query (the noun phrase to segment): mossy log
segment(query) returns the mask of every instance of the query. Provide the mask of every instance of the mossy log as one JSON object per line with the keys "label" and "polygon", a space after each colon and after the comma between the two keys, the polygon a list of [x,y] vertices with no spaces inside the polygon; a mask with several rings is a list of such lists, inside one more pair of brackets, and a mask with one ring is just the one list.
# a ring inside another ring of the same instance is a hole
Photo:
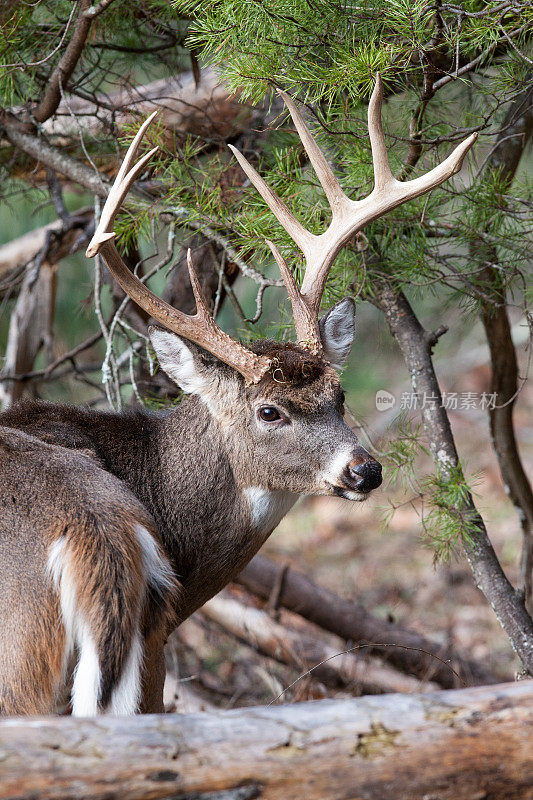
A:
{"label": "mossy log", "polygon": [[73,798],[103,800],[144,800],[171,797],[176,800],[260,799],[269,800],[327,800],[350,799],[439,800],[527,800],[533,796],[533,680],[516,683],[413,695],[397,694],[183,715],[172,714],[129,718],[100,717],[89,721],[71,718],[7,719],[0,722],[0,798],[45,800]]}

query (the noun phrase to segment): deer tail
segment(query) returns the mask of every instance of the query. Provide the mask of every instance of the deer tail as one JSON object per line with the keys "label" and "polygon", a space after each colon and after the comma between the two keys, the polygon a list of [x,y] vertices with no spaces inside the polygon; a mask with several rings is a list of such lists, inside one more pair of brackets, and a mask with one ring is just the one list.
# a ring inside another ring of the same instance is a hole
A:
{"label": "deer tail", "polygon": [[66,640],[65,664],[73,651],[77,654],[72,693],[73,715],[90,716],[107,711],[114,714],[131,714],[137,711],[140,699],[146,605],[156,596],[162,599],[162,608],[175,588],[175,579],[171,568],[162,551],[150,522],[120,511],[113,514],[84,513],[70,521],[49,547],[48,568],[59,595]]}

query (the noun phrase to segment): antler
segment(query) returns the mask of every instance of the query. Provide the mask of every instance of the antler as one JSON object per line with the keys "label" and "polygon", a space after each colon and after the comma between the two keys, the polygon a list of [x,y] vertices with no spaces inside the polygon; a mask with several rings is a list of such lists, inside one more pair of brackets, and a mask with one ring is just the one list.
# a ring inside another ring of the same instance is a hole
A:
{"label": "antler", "polygon": [[312,165],[325,193],[332,212],[332,220],[326,231],[319,235],[315,235],[302,226],[283,202],[237,149],[229,145],[241,166],[270,209],[303,253],[306,261],[305,275],[300,289],[277,247],[270,240],[266,240],[278,264],[287,288],[292,305],[297,339],[302,346],[317,354],[322,350],[318,324],[318,313],[328,274],[335,259],[342,248],[364,226],[398,206],[435,188],[460,170],[465,156],[478,136],[474,133],[457,147],[442,163],[424,175],[407,182],[400,182],[394,178],[389,164],[381,118],[383,95],[382,81],[378,74],[368,110],[368,127],[372,151],[375,182],[372,193],[361,201],[354,201],[347,197],[291,98],[283,92],[279,92],[287,106]]}
{"label": "antler", "polygon": [[[368,123],[374,167],[375,185],[370,195],[361,201],[352,201],[344,192],[290,97],[280,92],[289,110],[303,144],[328,200],[332,213],[332,220],[326,231],[317,236],[305,229],[240,152],[230,145],[241,166],[276,217],[303,253],[306,261],[306,272],[300,289],[278,249],[271,241],[267,242],[279,266],[291,301],[297,337],[301,345],[317,355],[322,351],[318,322],[320,303],[329,271],[340,250],[365,225],[396,207],[437,187],[460,169],[465,156],[477,137],[475,133],[459,145],[445,161],[423,176],[407,182],[399,182],[393,176],[388,159],[381,119],[383,90],[379,74],[368,108]],[[216,324],[210,312],[193,265],[189,249],[187,256],[190,278],[197,308],[196,315],[188,315],[174,308],[151,292],[127,267],[115,247],[113,226],[115,217],[130,187],[158,148],[154,148],[133,165],[142,137],[155,116],[155,111],[142,125],[130,146],[105,204],[98,226],[86,251],[89,258],[101,254],[114,277],[131,299],[165,327],[199,345],[242,374],[247,383],[258,383],[271,366],[271,358],[258,356],[235,341]]]}
{"label": "antler", "polygon": [[153,112],[145,121],[130,145],[105,204],[97,227],[86,252],[87,257],[92,257],[100,252],[110,271],[127,295],[152,317],[170,330],[199,345],[242,374],[247,383],[258,383],[271,366],[271,359],[265,356],[258,356],[235,341],[218,326],[211,314],[192,262],[190,248],[187,254],[189,274],[197,308],[196,315],[188,315],[174,308],[157,296],[131,272],[120,256],[114,244],[115,233],[113,227],[115,217],[129,189],[146,164],[158,148],[154,148],[131,167],[144,134],[157,112]]}

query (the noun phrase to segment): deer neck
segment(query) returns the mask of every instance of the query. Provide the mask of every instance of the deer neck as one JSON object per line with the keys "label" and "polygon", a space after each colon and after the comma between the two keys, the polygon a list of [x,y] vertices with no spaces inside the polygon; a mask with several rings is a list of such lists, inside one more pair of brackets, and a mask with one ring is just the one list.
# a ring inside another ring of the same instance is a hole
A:
{"label": "deer neck", "polygon": [[241,486],[232,464],[231,448],[219,424],[200,400],[190,396],[174,411],[160,419],[157,436],[150,444],[153,449],[152,461],[157,459],[158,467],[150,473],[151,495],[145,500],[155,518],[176,572],[184,585],[184,608],[180,609],[180,616],[186,616],[221,589],[247,564],[298,497],[287,492],[270,492],[258,486]]}

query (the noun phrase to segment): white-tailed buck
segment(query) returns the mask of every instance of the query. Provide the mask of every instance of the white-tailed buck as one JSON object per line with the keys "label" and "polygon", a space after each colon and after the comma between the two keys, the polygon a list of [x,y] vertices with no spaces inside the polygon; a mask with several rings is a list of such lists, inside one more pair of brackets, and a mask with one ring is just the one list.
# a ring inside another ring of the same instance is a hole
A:
{"label": "white-tailed buck", "polygon": [[411,182],[397,182],[390,171],[381,122],[382,88],[379,78],[369,105],[369,128],[376,184],[370,196],[358,202],[347,198],[290,97],[283,96],[331,208],[333,222],[320,236],[306,230],[239,152],[231,148],[254,186],[304,254],[308,266],[300,289],[274,243],[268,243],[280,268],[291,300],[298,344],[264,341],[245,347],[220,330],[210,313],[189,256],[190,275],[198,312],[189,317],[160,300],[126,267],[114,244],[113,220],[136,176],[142,172],[153,151],[134,164],[135,155],[151,116],[142,126],[127,152],[86,255],[100,254],[125,292],[164,328],[151,328],[151,339],[162,369],[189,395],[176,410],[162,414],[139,411],[100,413],[66,406],[31,402],[14,407],[0,417],[1,496],[0,549],[0,713],[49,713],[70,686],[74,714],[161,712],[164,675],[163,645],[170,631],[230,581],[252,557],[301,494],[322,494],[360,501],[381,483],[381,466],[365,451],[343,419],[343,393],[337,373],[349,353],[354,333],[354,300],[339,301],[319,322],[321,299],[330,267],[342,247],[368,222],[435,187],[457,172],[476,135],[461,143],[443,163]]}

